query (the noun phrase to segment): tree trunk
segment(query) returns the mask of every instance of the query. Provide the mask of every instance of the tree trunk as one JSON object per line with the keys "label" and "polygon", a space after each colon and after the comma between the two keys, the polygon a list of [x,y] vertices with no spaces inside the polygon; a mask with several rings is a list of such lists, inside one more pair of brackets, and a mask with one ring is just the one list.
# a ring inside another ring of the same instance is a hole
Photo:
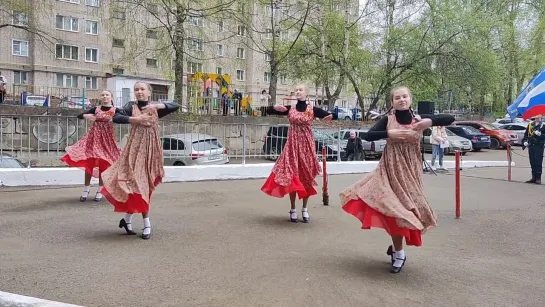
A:
{"label": "tree trunk", "polygon": [[[173,45],[175,56],[174,72],[175,76],[175,86],[174,101],[178,103],[182,103],[184,99],[183,93],[184,65],[184,44],[185,32],[183,24],[185,20],[185,14],[184,9],[182,5],[178,5],[176,8],[176,13],[175,17],[176,21],[175,26],[175,32],[174,47]],[[187,105],[189,102],[187,100]]]}
{"label": "tree trunk", "polygon": [[275,105],[277,102],[276,96],[277,94],[278,71],[278,64],[276,61],[274,52],[271,53],[270,68],[270,78],[269,91],[269,95],[271,96],[271,100]]}

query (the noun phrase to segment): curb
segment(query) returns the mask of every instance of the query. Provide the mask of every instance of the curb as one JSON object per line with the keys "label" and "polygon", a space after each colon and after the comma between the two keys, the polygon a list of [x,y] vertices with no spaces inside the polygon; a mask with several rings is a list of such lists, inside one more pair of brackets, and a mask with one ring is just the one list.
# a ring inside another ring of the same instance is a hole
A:
{"label": "curb", "polygon": [[83,306],[75,305],[52,301],[37,298],[9,293],[0,291],[0,307],[85,307]]}

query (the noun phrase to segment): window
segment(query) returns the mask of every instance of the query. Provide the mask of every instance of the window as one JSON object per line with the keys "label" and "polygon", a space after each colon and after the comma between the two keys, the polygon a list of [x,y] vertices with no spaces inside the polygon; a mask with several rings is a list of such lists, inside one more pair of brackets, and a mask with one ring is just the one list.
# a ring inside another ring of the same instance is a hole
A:
{"label": "window", "polygon": [[122,39],[118,39],[114,38],[112,44],[113,48],[114,47],[124,48],[124,40]]}
{"label": "window", "polygon": [[86,84],[85,82],[86,89],[97,89],[98,87],[98,82],[97,77],[86,77]]}
{"label": "window", "polygon": [[245,36],[246,34],[246,30],[244,26],[240,25],[238,25],[237,28],[237,35],[240,36]]}
{"label": "window", "polygon": [[202,16],[191,15],[193,16],[189,16],[189,23],[195,26],[199,27],[203,27],[203,20]]}
{"label": "window", "polygon": [[163,150],[184,150],[185,148],[183,141],[175,139],[165,138],[161,141],[163,141]]}
{"label": "window", "polygon": [[123,75],[124,73],[124,69],[120,68],[113,68],[112,71],[113,74],[118,75]]}
{"label": "window", "polygon": [[264,72],[264,74],[263,81],[269,83],[271,80],[271,73],[269,72]]}
{"label": "window", "polygon": [[72,88],[77,88],[78,86],[78,76],[74,75],[64,74],[57,74],[57,86],[59,87]]}
{"label": "window", "polygon": [[99,51],[98,49],[94,48],[85,48],[85,61],[88,62],[98,63]]}
{"label": "window", "polygon": [[28,84],[28,73],[24,71],[14,71],[14,84],[19,85],[24,85]]}
{"label": "window", "polygon": [[78,32],[79,30],[79,20],[78,18],[70,17],[60,15],[56,15],[56,28],[60,30]]}
{"label": "window", "polygon": [[223,21],[219,21],[218,24],[218,32],[223,32],[224,30],[224,23]]}
{"label": "window", "polygon": [[192,50],[199,51],[203,51],[203,42],[201,39],[193,38],[189,41],[189,49]]}
{"label": "window", "polygon": [[287,31],[281,31],[280,34],[280,39],[286,41],[284,40],[289,40],[289,32]]}
{"label": "window", "polygon": [[264,56],[265,61],[271,61],[271,58],[270,53],[265,53]]}
{"label": "window", "polygon": [[97,35],[98,35],[98,22],[96,21],[91,20],[87,20],[86,23],[86,34]]}
{"label": "window", "polygon": [[24,26],[28,26],[28,16],[26,13],[17,11],[14,11],[13,14],[13,24],[15,25]]}
{"label": "window", "polygon": [[268,17],[272,17],[273,15],[273,10],[272,5],[266,5],[265,8],[265,12]]}
{"label": "window", "polygon": [[238,47],[240,48],[237,48],[237,58],[240,59],[245,59],[245,50],[246,49]]}
{"label": "window", "polygon": [[223,68],[221,67],[217,67],[216,70],[216,74],[221,75],[223,75]]}
{"label": "window", "polygon": [[79,47],[75,46],[66,45],[56,44],[56,58],[58,59],[75,60],[79,60]]}
{"label": "window", "polygon": [[267,39],[272,39],[273,37],[273,32],[271,28],[267,28],[266,30],[265,37]]}
{"label": "window", "polygon": [[236,77],[237,81],[244,81],[245,79],[245,71],[243,70],[237,70],[236,73]]}
{"label": "window", "polygon": [[217,47],[218,47],[217,51],[217,55],[220,56],[224,56],[224,45],[222,44],[218,44]]}
{"label": "window", "polygon": [[204,71],[203,70],[202,63],[188,62],[188,71],[191,73],[195,73]]}
{"label": "window", "polygon": [[281,84],[285,84],[283,85],[287,84],[287,80],[286,75],[280,75],[279,77]]}
{"label": "window", "polygon": [[28,41],[16,40],[12,40],[12,55],[17,56],[21,56],[28,57]]}
{"label": "window", "polygon": [[146,61],[146,66],[149,68],[157,68],[158,66],[157,61],[158,60],[154,59],[147,58]]}
{"label": "window", "polygon": [[118,10],[120,9],[113,11],[113,18],[119,19],[121,20],[125,20],[126,18],[126,14],[124,10]]}
{"label": "window", "polygon": [[100,1],[98,0],[86,0],[85,4],[88,6],[99,7],[100,3]]}
{"label": "window", "polygon": [[146,35],[147,38],[153,39],[157,39],[157,32],[154,30],[147,30]]}
{"label": "window", "polygon": [[81,2],[79,0],[60,0],[58,1],[71,3],[78,4]]}

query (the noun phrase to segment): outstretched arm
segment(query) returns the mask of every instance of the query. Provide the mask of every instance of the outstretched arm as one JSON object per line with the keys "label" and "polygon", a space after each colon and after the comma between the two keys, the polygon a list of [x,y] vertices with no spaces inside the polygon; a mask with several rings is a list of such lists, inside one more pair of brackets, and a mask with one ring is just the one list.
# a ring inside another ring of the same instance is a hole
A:
{"label": "outstretched arm", "polygon": [[313,109],[314,117],[322,119],[327,117],[330,116],[333,120],[337,119],[337,115],[330,112],[324,110],[318,107],[313,107]]}
{"label": "outstretched arm", "polygon": [[94,116],[96,109],[96,107],[93,107],[89,109],[82,113],[78,115],[77,116],[78,119],[83,119],[87,117],[84,115],[90,114],[88,115],[92,115]]}
{"label": "outstretched arm", "polygon": [[288,115],[290,108],[291,110],[291,105],[285,106],[279,105],[275,105],[267,108],[267,114],[276,115]]}
{"label": "outstretched arm", "polygon": [[454,116],[447,114],[440,114],[436,115],[421,115],[421,119],[428,118],[432,120],[432,126],[448,126],[454,122],[455,120]]}
{"label": "outstretched arm", "polygon": [[174,103],[159,103],[161,104],[157,104],[158,108],[157,110],[158,114],[158,117],[161,118],[167,116],[167,115],[177,111],[180,107],[178,104]]}

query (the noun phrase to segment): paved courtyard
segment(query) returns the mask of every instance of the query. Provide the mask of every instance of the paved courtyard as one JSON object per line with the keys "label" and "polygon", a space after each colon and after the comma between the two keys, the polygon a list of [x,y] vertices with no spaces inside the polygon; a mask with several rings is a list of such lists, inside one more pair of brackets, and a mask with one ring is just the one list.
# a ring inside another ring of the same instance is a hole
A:
{"label": "paved courtyard", "polygon": [[[0,239],[0,290],[13,293],[86,306],[407,306],[542,306],[545,293],[542,264],[545,247],[543,232],[545,221],[545,187],[512,182],[466,177],[462,178],[462,219],[454,219],[454,175],[424,175],[426,195],[440,216],[440,225],[425,235],[423,248],[407,248],[408,261],[400,275],[388,274],[388,258],[384,253],[390,241],[382,230],[361,231],[359,221],[341,210],[337,196],[340,190],[358,179],[360,175],[331,176],[330,181],[330,207],[321,205],[321,196],[312,198],[310,204],[311,224],[293,224],[288,221],[288,200],[267,197],[260,192],[261,180],[162,184],[153,198],[151,217],[153,228],[152,240],[145,241],[135,236],[125,236],[117,226],[121,215],[113,213],[109,203],[78,202],[80,188],[29,189],[25,188],[1,189],[0,208],[2,235]],[[134,218],[136,230],[143,228],[141,218]],[[501,177],[505,169],[488,169]],[[470,176],[480,170],[464,170],[464,175]],[[521,179],[527,170],[519,169]]]}

